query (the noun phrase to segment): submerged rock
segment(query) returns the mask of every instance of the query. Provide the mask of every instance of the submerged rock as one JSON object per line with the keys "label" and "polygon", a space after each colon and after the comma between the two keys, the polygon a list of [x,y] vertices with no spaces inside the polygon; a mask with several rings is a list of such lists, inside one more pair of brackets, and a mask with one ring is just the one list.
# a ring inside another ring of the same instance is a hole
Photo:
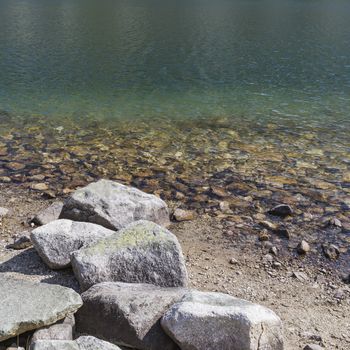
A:
{"label": "submerged rock", "polygon": [[293,210],[291,207],[291,206],[285,204],[281,204],[274,207],[275,208],[270,209],[268,213],[275,216],[285,217],[293,214]]}
{"label": "submerged rock", "polygon": [[161,324],[164,329],[174,340],[179,345],[182,350],[216,350],[220,349],[233,350],[283,350],[283,342],[282,323],[278,316],[272,311],[262,306],[255,304],[220,293],[208,293],[195,291],[191,291],[186,294],[182,300],[174,305],[166,312],[161,321]]}
{"label": "submerged rock", "polygon": [[104,282],[119,281],[133,283],[148,283],[165,287],[173,287],[186,286],[188,282],[187,272],[184,259],[180,245],[175,235],[166,229],[152,222],[142,220],[131,224],[122,230],[105,239],[101,240],[88,248],[82,249],[72,254],[72,263],[73,269],[82,289],[85,290],[97,283]]}
{"label": "submerged rock", "polygon": [[13,337],[24,332],[52,324],[59,320],[76,311],[82,304],[81,297],[74,290],[56,285],[42,284],[33,283],[21,280],[17,280],[4,276],[0,276],[0,298],[1,302],[0,313],[0,341]]}
{"label": "submerged rock", "polygon": [[109,283],[103,283],[92,286],[89,290],[82,294],[84,305],[76,315],[77,325],[77,331],[81,333],[85,333],[106,339],[116,344],[124,345],[129,347],[148,350],[173,350],[178,349],[177,345],[165,334],[160,325],[160,320],[163,315],[173,304],[181,299],[187,290],[180,288],[162,288],[147,284]]}
{"label": "submerged rock", "polygon": [[80,221],[90,222],[98,224],[110,229],[118,230],[135,221],[140,220],[149,220],[164,226],[169,225],[169,214],[167,204],[159,198],[153,195],[145,193],[135,188],[126,186],[109,180],[100,180],[76,191],[68,199],[65,203],[60,217]]}
{"label": "submerged rock", "polygon": [[84,247],[87,247],[101,239],[110,236],[116,232],[95,224],[83,222],[76,222],[65,219],[59,219],[51,222],[32,231],[31,237],[34,247],[40,256],[49,267],[53,269],[61,269],[70,266],[71,258],[71,253]]}

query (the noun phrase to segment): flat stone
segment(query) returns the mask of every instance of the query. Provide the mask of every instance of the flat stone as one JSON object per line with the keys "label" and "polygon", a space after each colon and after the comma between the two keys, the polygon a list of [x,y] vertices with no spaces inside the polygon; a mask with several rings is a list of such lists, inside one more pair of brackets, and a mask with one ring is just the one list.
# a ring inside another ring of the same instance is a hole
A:
{"label": "flat stone", "polygon": [[173,304],[181,299],[185,293],[187,289],[179,288],[162,288],[147,284],[135,284],[112,282],[107,282],[95,285],[81,295],[85,304],[76,315],[77,331],[81,333],[90,334],[107,340],[113,343],[139,349],[162,350],[172,350],[179,349],[175,343],[165,334],[160,325],[160,320],[163,315]]}
{"label": "flat stone", "polygon": [[173,215],[175,220],[180,222],[183,221],[190,221],[195,219],[195,213],[194,211],[179,209],[181,208],[177,208],[174,212]]}
{"label": "flat stone", "polygon": [[101,240],[95,244],[87,248],[74,252],[71,257],[73,269],[82,289],[85,290],[95,284],[102,282],[148,283],[164,287],[180,287],[187,286],[188,278],[185,262],[180,245],[175,235],[166,229],[152,222],[142,220],[133,223],[111,236]]}
{"label": "flat stone", "polygon": [[35,184],[31,184],[30,187],[32,190],[43,191],[48,190],[49,188],[47,184],[45,183],[33,183]]}
{"label": "flat stone", "polygon": [[53,221],[58,220],[62,211],[63,206],[63,202],[55,202],[48,207],[36,214],[32,221],[35,225],[42,226],[40,225],[45,225]]}
{"label": "flat stone", "polygon": [[109,180],[100,180],[76,191],[66,200],[60,217],[70,219],[77,221],[82,221],[96,223],[111,229],[118,230],[135,221],[140,220],[147,220],[152,221],[160,225],[167,226],[169,223],[169,212],[166,203],[159,198],[153,195],[145,193],[135,188],[126,186]]}
{"label": "flat stone", "polygon": [[231,350],[282,350],[283,346],[282,323],[278,316],[272,311],[262,306],[255,304],[220,293],[208,293],[195,291],[191,291],[178,303],[174,305],[166,312],[161,321],[162,327],[174,340],[179,345],[182,350],[216,350],[220,349]]}
{"label": "flat stone", "polygon": [[1,302],[0,315],[0,341],[2,341],[27,331],[37,329],[54,323],[70,314],[75,312],[82,304],[81,296],[73,290],[62,286],[39,283],[39,284],[21,280],[16,280],[2,275],[0,278],[0,298]]}
{"label": "flat stone", "polygon": [[46,264],[53,269],[61,269],[70,266],[71,262],[71,253],[84,247],[87,247],[95,243],[99,240],[115,233],[115,232],[99,225],[83,222],[76,222],[65,219],[59,219],[39,227],[32,231],[31,235],[31,239],[35,249]]}

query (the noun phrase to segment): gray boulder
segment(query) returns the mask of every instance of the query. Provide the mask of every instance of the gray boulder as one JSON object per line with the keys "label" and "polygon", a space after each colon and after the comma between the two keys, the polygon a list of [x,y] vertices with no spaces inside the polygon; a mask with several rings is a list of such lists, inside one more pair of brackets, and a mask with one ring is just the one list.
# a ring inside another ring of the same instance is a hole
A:
{"label": "gray boulder", "polygon": [[165,287],[175,287],[186,286],[188,282],[187,272],[184,259],[180,245],[175,235],[166,229],[152,222],[144,221],[139,221],[131,224],[113,235],[106,238],[87,248],[72,253],[71,261],[75,275],[79,282],[82,290],[86,290],[93,285],[102,282],[109,282],[118,281],[132,283],[147,283]]}
{"label": "gray boulder", "polygon": [[35,223],[34,224],[39,226],[48,224],[49,223],[58,219],[59,219],[61,212],[63,208],[63,202],[55,202],[48,207],[44,209],[37,214],[35,216],[32,220],[31,222]]}
{"label": "gray boulder", "polygon": [[32,231],[31,236],[31,240],[36,250],[45,263],[52,269],[61,269],[70,266],[71,253],[83,247],[87,247],[101,239],[111,235],[116,232],[95,224],[83,222],[76,222],[69,220],[63,219],[53,221]]}
{"label": "gray boulder", "polygon": [[135,221],[140,220],[147,220],[152,221],[164,226],[169,225],[169,213],[166,203],[159,198],[153,195],[145,193],[135,188],[126,186],[109,180],[100,180],[76,191],[65,202],[60,218],[65,218],[77,221],[92,222],[114,230],[118,230]]}
{"label": "gray boulder", "polygon": [[80,350],[79,346],[75,341],[63,340],[40,340],[33,342],[30,347],[30,350]]}
{"label": "gray boulder", "polygon": [[105,341],[99,339],[92,336],[82,336],[75,340],[78,345],[80,350],[122,350],[117,346],[115,345]]}
{"label": "gray boulder", "polygon": [[79,333],[91,334],[116,344],[139,349],[152,350],[172,350],[179,349],[175,343],[165,334],[160,325],[160,320],[163,315],[173,304],[181,299],[186,292],[186,289],[180,288],[162,288],[146,284],[135,284],[107,282],[95,285],[81,295],[85,304],[76,315],[76,326]]}
{"label": "gray boulder", "polygon": [[215,350],[219,349],[226,350],[283,350],[283,345],[282,326],[281,321],[277,315],[272,311],[262,306],[255,304],[220,293],[207,293],[195,291],[191,291],[179,302],[166,312],[161,321],[161,325],[168,335],[174,339],[182,350]]}
{"label": "gray boulder", "polygon": [[39,340],[73,340],[73,328],[72,326],[68,324],[63,323],[61,324],[56,324],[36,330],[32,337],[31,341],[32,343]]}
{"label": "gray boulder", "polygon": [[30,350],[122,350],[118,346],[96,338],[91,336],[82,336],[74,341],[54,340],[39,340],[35,342],[31,345]]}
{"label": "gray boulder", "polygon": [[0,298],[1,302],[0,313],[0,341],[2,341],[27,331],[37,329],[54,323],[70,314],[75,312],[82,304],[81,296],[71,289],[55,285],[33,283],[26,281],[12,279],[0,274]]}

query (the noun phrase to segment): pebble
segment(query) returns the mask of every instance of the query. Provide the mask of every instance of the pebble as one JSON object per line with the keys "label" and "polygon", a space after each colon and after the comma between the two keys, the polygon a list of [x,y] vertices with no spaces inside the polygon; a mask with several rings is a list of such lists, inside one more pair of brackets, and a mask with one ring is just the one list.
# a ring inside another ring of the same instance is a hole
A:
{"label": "pebble", "polygon": [[304,240],[303,240],[298,244],[297,248],[297,252],[300,254],[305,254],[309,252],[310,251],[310,247],[309,243]]}
{"label": "pebble", "polygon": [[322,245],[323,251],[325,255],[328,259],[334,260],[338,259],[338,258],[340,254],[339,248],[335,245],[333,244],[324,244]]}
{"label": "pebble", "polygon": [[45,191],[49,189],[47,184],[43,183],[35,183],[37,184],[33,184],[30,186],[32,190]]}
{"label": "pebble", "polygon": [[277,247],[274,246],[270,248],[270,253],[274,255],[275,256],[279,255],[278,254],[278,250]]}
{"label": "pebble", "polygon": [[0,218],[4,217],[8,214],[9,210],[7,208],[1,207],[0,208]]}
{"label": "pebble", "polygon": [[293,210],[290,205],[284,204],[280,204],[271,209],[270,209],[268,213],[275,216],[285,217],[293,214]]}
{"label": "pebble", "polygon": [[333,226],[341,228],[342,226],[342,225],[341,221],[337,218],[331,218],[328,223],[329,226]]}
{"label": "pebble", "polygon": [[183,221],[190,221],[195,219],[195,212],[193,211],[176,208],[173,214],[173,216],[175,220],[180,222]]}

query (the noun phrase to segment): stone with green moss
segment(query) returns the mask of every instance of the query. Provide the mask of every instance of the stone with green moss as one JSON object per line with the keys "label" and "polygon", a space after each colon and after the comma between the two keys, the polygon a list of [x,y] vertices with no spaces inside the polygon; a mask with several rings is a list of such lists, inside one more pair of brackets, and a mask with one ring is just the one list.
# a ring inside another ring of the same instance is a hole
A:
{"label": "stone with green moss", "polygon": [[180,245],[175,235],[166,229],[152,222],[142,220],[133,223],[116,233],[106,238],[87,248],[77,251],[72,254],[72,263],[75,274],[80,283],[82,289],[85,290],[96,283],[116,281],[132,283],[147,283],[165,287],[182,287],[187,285],[188,278],[184,259]]}

